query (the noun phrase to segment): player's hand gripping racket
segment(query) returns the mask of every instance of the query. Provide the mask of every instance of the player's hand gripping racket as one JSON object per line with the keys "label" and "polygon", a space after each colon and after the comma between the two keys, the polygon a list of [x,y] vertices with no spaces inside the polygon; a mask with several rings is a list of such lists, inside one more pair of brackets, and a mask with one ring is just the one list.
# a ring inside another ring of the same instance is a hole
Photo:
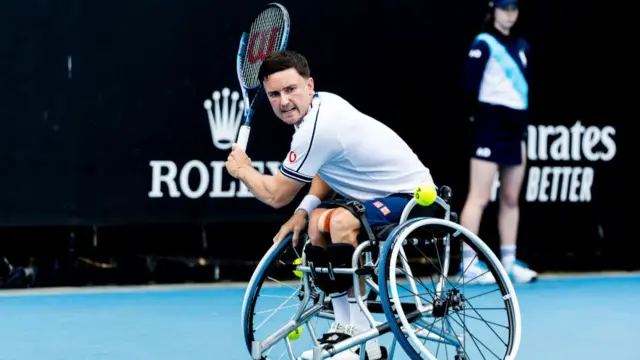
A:
{"label": "player's hand gripping racket", "polygon": [[290,20],[288,12],[285,7],[277,3],[268,3],[253,20],[248,30],[243,32],[237,56],[237,74],[243,96],[244,112],[244,120],[238,135],[237,144],[246,151],[251,125],[251,120],[254,113],[254,105],[261,92],[261,84],[258,78],[258,72],[263,60],[272,52],[285,50],[288,39],[290,28]]}

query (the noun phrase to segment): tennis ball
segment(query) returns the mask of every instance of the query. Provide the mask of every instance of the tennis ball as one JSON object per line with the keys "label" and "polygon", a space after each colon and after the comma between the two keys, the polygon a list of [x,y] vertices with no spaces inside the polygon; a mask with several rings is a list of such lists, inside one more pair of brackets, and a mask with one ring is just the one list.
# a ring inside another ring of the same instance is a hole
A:
{"label": "tennis ball", "polygon": [[288,339],[293,341],[297,340],[301,337],[303,330],[302,331],[302,326],[300,326],[288,334]]}
{"label": "tennis ball", "polygon": [[[302,278],[303,277],[303,273],[302,271],[294,270],[293,272],[298,278]],[[294,266],[301,265],[302,263],[302,259],[300,258],[298,258],[294,260],[293,263]]]}
{"label": "tennis ball", "polygon": [[417,203],[422,206],[428,206],[432,204],[436,200],[437,196],[437,192],[435,188],[432,184],[422,184],[417,187],[414,193],[415,198]]}

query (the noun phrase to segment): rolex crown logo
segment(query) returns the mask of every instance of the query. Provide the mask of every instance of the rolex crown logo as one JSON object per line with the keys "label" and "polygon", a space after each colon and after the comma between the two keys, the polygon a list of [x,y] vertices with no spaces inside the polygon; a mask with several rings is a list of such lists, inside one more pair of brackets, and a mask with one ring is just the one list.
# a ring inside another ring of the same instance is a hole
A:
{"label": "rolex crown logo", "polygon": [[230,149],[232,145],[236,140],[239,128],[242,120],[244,105],[243,101],[238,101],[240,97],[239,93],[236,91],[231,92],[229,88],[223,88],[222,91],[215,91],[212,95],[212,100],[207,98],[204,102],[204,107],[207,113],[210,127],[211,134],[214,146],[221,150],[225,150]]}

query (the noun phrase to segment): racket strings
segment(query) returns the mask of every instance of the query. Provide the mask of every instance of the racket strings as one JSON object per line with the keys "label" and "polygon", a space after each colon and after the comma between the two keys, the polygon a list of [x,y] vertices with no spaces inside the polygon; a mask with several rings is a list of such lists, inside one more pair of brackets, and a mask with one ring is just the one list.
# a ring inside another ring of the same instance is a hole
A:
{"label": "racket strings", "polygon": [[[255,88],[259,86],[258,72],[263,59],[275,50],[280,48],[285,34],[285,15],[278,7],[270,7],[258,15],[251,26],[249,36],[249,47],[245,55],[242,67],[242,77],[245,84],[248,88]],[[250,57],[260,59],[253,62],[249,61]],[[255,39],[253,45],[251,39]],[[272,33],[277,29],[276,34]],[[273,41],[270,39],[275,36]]]}

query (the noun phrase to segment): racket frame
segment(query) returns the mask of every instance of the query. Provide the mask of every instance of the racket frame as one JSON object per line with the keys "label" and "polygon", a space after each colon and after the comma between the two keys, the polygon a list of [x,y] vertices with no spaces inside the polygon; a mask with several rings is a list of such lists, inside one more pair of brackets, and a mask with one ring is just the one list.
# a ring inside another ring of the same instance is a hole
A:
{"label": "racket frame", "polygon": [[[244,119],[239,131],[236,143],[246,152],[246,148],[251,128],[251,121],[255,112],[255,107],[256,101],[260,96],[262,92],[262,86],[258,83],[256,87],[251,87],[246,84],[242,75],[242,70],[247,51],[250,33],[245,30],[241,36],[236,62],[236,67],[237,77],[240,85],[244,106]],[[249,24],[249,30],[258,17],[267,9],[273,7],[278,7],[284,17],[284,26],[282,30],[282,39],[278,45],[277,51],[285,50],[289,39],[290,27],[290,18],[289,13],[284,6],[276,2],[272,2],[264,6],[253,18]],[[250,98],[250,92],[254,94]]]}

